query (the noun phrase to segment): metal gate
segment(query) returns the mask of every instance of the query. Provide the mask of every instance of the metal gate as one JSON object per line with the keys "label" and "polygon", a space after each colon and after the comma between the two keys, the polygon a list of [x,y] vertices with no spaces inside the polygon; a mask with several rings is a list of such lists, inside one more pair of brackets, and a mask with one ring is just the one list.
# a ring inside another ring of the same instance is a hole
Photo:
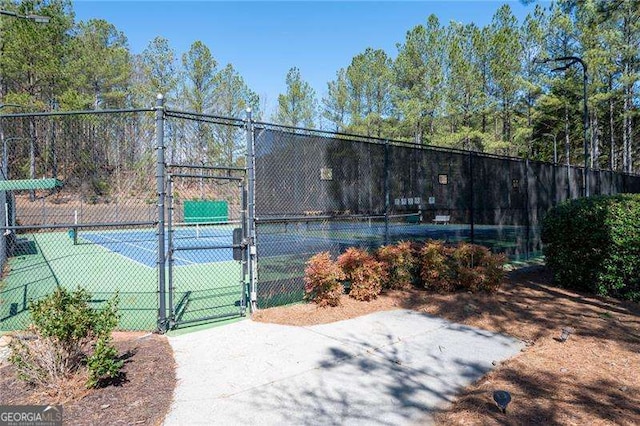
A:
{"label": "metal gate", "polygon": [[247,208],[244,168],[195,166],[191,165],[169,165],[167,177],[167,192],[169,211],[167,222],[167,275],[169,287],[169,329],[185,324],[246,315],[247,297],[246,279],[247,271]]}

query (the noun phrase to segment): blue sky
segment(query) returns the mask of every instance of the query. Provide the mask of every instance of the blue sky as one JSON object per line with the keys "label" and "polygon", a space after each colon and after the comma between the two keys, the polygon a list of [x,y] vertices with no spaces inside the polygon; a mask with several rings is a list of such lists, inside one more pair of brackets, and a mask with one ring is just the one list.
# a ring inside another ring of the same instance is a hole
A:
{"label": "blue sky", "polygon": [[269,1],[247,2],[195,1],[73,1],[77,21],[98,18],[108,20],[127,35],[132,53],[140,53],[154,37],[161,36],[167,38],[179,57],[198,39],[209,47],[221,67],[230,62],[237,69],[251,88],[266,100],[267,114],[271,112],[277,102],[277,95],[285,91],[285,75],[292,66],[300,68],[303,78],[311,84],[319,100],[326,92],[327,82],[333,79],[338,68],[349,66],[352,57],[370,47],[383,49],[394,58],[397,52],[396,44],[402,42],[407,31],[416,25],[426,22],[426,18],[433,13],[444,23],[455,21],[465,23],[474,22],[480,26],[490,23],[493,14],[501,4],[508,3],[520,21],[535,7],[522,5],[520,1],[457,1],[357,2],[325,1],[310,2],[296,1],[275,2]]}

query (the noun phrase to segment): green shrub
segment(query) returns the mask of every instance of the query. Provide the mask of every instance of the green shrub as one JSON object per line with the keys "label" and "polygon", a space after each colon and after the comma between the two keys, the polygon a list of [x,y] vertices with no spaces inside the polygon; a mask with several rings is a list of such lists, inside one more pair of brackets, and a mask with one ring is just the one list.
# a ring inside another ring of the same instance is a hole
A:
{"label": "green shrub", "polygon": [[383,246],[378,249],[376,253],[376,257],[382,264],[387,278],[383,284],[383,289],[404,289],[408,288],[412,285],[417,265],[417,261],[413,246],[411,242],[404,241],[393,245]]}
{"label": "green shrub", "polygon": [[322,252],[315,255],[308,260],[306,264],[304,280],[305,284],[305,300],[311,301],[321,306],[338,306],[340,303],[340,297],[344,291],[341,281],[344,277],[342,271],[335,261],[333,261],[329,252]]}
{"label": "green shrub", "polygon": [[590,291],[600,295],[612,296],[636,301],[640,301],[640,194],[622,194],[613,196],[600,196],[567,201],[552,209],[543,219],[542,234],[543,248],[547,265],[553,270],[555,281],[561,286]]}
{"label": "green shrub", "polygon": [[369,253],[366,250],[350,247],[336,259],[343,272],[345,280],[350,283],[349,296],[357,300],[364,301],[368,301],[377,298],[382,289],[382,283],[387,280],[386,273],[382,263],[378,261]]}
{"label": "green shrub", "polygon": [[117,305],[118,301],[117,295],[100,310],[92,309],[89,304],[91,297],[87,290],[79,289],[71,292],[63,288],[58,288],[54,293],[38,301],[31,302],[29,306],[32,323],[29,334],[12,340],[10,362],[16,366],[19,378],[27,382],[56,393],[65,387],[65,382],[69,380],[76,374],[87,375],[86,387],[96,387],[102,379],[117,377],[124,362],[117,358],[117,350],[111,346],[111,333],[118,321]]}

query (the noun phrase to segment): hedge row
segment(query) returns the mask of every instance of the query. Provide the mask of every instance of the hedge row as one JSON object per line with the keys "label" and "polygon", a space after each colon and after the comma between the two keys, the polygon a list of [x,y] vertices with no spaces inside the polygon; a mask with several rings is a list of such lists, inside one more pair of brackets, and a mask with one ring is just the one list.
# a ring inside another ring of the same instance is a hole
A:
{"label": "hedge row", "polygon": [[561,204],[549,212],[543,220],[542,237],[547,265],[552,269],[556,283],[562,286],[640,302],[640,194],[620,194],[613,196],[600,196],[571,200]]}
{"label": "hedge row", "polygon": [[503,266],[506,260],[503,255],[492,254],[486,247],[461,242],[455,246],[446,245],[437,241],[428,241],[423,245],[407,242],[382,247],[373,253],[357,248],[349,248],[334,260],[328,252],[319,253],[308,260],[305,272],[305,299],[316,303],[321,306],[337,306],[340,302],[340,296],[348,289],[349,296],[358,300],[366,301],[376,298],[384,289],[406,289],[414,286],[440,292],[448,292],[460,290],[473,291],[495,291],[503,280],[505,273]]}

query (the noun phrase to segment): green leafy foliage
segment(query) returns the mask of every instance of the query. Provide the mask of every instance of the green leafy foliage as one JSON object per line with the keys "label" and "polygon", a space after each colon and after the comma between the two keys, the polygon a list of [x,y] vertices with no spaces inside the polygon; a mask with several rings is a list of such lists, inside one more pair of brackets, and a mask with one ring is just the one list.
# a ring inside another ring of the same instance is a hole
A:
{"label": "green leafy foliage", "polygon": [[621,194],[613,196],[602,196],[568,201],[551,210],[543,220],[542,239],[545,244],[544,249],[547,264],[553,271],[555,279],[558,284],[566,287],[589,291],[601,295],[618,297],[636,301],[640,300],[640,221],[640,195]]}
{"label": "green leafy foliage", "polygon": [[54,293],[38,301],[30,302],[30,311],[32,323],[28,334],[12,340],[10,361],[17,369],[19,378],[27,382],[56,393],[65,387],[65,382],[77,374],[87,375],[86,387],[96,387],[103,378],[112,378],[118,375],[123,363],[118,357],[117,351],[111,344],[111,333],[119,319],[117,310],[118,296],[114,296],[102,309],[93,309],[90,305],[91,296],[85,289],[70,291],[59,287]]}
{"label": "green leafy foliage", "polygon": [[340,303],[340,297],[344,291],[341,281],[345,276],[339,266],[333,261],[329,252],[322,252],[315,255],[308,260],[306,264],[304,280],[305,284],[305,300],[311,301],[320,306],[338,306]]}
{"label": "green leafy foliage", "polygon": [[88,371],[87,387],[97,387],[101,381],[107,378],[114,378],[118,377],[124,362],[118,358],[118,352],[116,348],[110,344],[109,338],[102,337],[97,340],[93,353],[87,359],[86,363]]}
{"label": "green leafy foliage", "polygon": [[365,250],[351,247],[337,258],[337,263],[342,269],[345,278],[350,284],[349,296],[357,300],[364,301],[368,301],[376,298],[382,290],[382,283],[387,280],[386,271],[383,264],[375,259],[370,253]]}

